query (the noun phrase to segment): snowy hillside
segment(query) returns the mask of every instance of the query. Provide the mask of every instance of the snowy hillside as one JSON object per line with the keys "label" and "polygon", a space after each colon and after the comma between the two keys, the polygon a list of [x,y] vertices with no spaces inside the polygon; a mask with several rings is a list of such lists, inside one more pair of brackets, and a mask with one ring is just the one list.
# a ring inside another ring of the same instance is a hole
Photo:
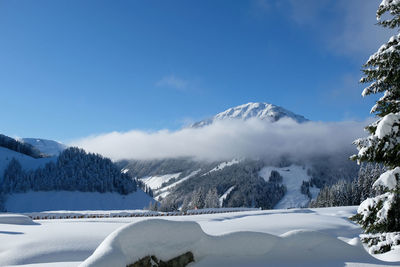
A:
{"label": "snowy hillside", "polygon": [[237,164],[241,161],[234,159],[232,161],[224,162],[221,163],[217,166],[208,172],[202,175],[206,175],[209,174],[213,172],[220,171],[227,167],[231,166],[235,164]]}
{"label": "snowy hillside", "polygon": [[[60,267],[77,266],[85,262],[82,266],[126,266],[141,257],[153,254],[160,259],[167,260],[190,250],[194,255],[195,262],[189,266],[341,266],[355,267],[366,266],[398,266],[400,259],[400,248],[382,255],[372,256],[364,249],[359,240],[360,228],[347,219],[356,212],[357,207],[339,207],[337,208],[277,210],[263,211],[251,211],[235,213],[162,217],[166,220],[157,220],[145,217],[39,220],[35,226],[25,217],[26,224],[14,224],[7,214],[0,218],[1,227],[0,242],[0,266],[41,266],[45,267],[56,266]],[[21,217],[15,219],[21,222]]]}
{"label": "snowy hillside", "polygon": [[201,170],[202,169],[200,169],[190,173],[190,174],[184,177],[173,183],[163,187],[158,188],[157,190],[153,191],[155,199],[158,200],[161,198],[164,198],[169,195],[170,191],[175,187],[189,179],[197,175]]}
{"label": "snowy hillside", "polygon": [[[281,209],[294,208],[307,207],[310,200],[306,195],[301,193],[301,188],[303,181],[308,181],[312,178],[307,174],[307,169],[308,168],[296,165],[292,165],[288,167],[279,168],[273,167],[268,166],[263,168],[260,172],[260,176],[264,178],[267,182],[271,174],[271,171],[275,170],[281,175],[283,179],[282,184],[285,185],[287,190],[284,196],[273,209]],[[310,189],[313,199],[318,195],[319,189],[311,187]]]}
{"label": "snowy hillside", "polygon": [[33,138],[23,138],[19,140],[19,141],[30,144],[36,148],[42,153],[46,155],[53,156],[58,156],[61,152],[67,148],[67,146],[63,144],[56,141],[43,139]]}
{"label": "snowy hillside", "polygon": [[213,117],[193,124],[192,127],[200,127],[208,125],[213,123],[214,121],[230,119],[237,119],[246,120],[252,118],[256,118],[267,121],[272,122],[278,121],[279,119],[286,118],[290,118],[299,123],[309,121],[304,117],[294,113],[281,107],[272,104],[259,102],[255,103],[249,103],[231,108],[225,111],[218,114]]}
{"label": "snowy hillside", "polygon": [[73,211],[84,210],[112,210],[135,209],[142,209],[148,206],[150,202],[155,202],[152,198],[141,190],[137,188],[137,191],[126,195],[122,195],[117,193],[107,192],[106,193],[92,192],[64,191],[44,191],[21,193],[16,193],[8,195],[6,200],[5,207],[8,212],[32,212],[58,210],[69,210]]}
{"label": "snowy hillside", "polygon": [[28,170],[33,170],[39,168],[37,167],[42,167],[47,163],[51,161],[55,161],[56,159],[55,157],[49,158],[34,158],[8,149],[3,147],[0,147],[0,179],[3,175],[3,173],[6,168],[12,159],[14,158],[19,161],[23,169]]}
{"label": "snowy hillside", "polygon": [[169,174],[157,176],[153,176],[145,177],[141,178],[141,181],[146,184],[145,185],[149,187],[153,190],[160,189],[162,185],[163,184],[171,180],[171,179],[175,179],[179,177],[181,173],[179,172],[180,173]]}

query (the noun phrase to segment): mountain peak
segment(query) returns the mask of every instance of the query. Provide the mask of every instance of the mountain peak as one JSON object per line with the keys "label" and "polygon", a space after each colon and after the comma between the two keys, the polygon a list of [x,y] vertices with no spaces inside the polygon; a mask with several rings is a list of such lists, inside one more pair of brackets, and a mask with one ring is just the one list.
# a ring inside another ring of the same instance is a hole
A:
{"label": "mountain peak", "polygon": [[279,106],[274,105],[269,103],[261,102],[251,102],[249,103],[230,108],[218,114],[213,117],[193,124],[192,127],[196,128],[208,125],[213,123],[214,121],[230,119],[237,119],[246,120],[252,118],[257,118],[271,122],[277,121],[285,117],[290,118],[299,123],[309,121],[304,117],[294,113]]}

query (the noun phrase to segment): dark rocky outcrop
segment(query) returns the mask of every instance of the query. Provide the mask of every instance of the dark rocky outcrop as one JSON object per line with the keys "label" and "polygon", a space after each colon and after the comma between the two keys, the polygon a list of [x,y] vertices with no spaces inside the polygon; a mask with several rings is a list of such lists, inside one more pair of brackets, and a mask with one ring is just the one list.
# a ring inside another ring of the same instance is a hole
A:
{"label": "dark rocky outcrop", "polygon": [[136,262],[127,266],[128,267],[183,267],[187,265],[191,262],[194,262],[194,257],[192,253],[193,252],[187,252],[183,254],[167,261],[163,261],[158,259],[157,257],[153,255],[144,257]]}

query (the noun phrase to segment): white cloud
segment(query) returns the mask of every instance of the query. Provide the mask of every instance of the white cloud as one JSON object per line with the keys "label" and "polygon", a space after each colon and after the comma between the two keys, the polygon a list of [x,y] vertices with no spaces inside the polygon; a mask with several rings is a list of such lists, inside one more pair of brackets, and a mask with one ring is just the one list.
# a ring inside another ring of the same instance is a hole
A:
{"label": "white cloud", "polygon": [[172,88],[177,90],[184,91],[188,89],[189,85],[188,81],[185,80],[178,77],[174,75],[167,75],[169,76],[165,76],[155,84],[157,85],[155,86]]}
{"label": "white cloud", "polygon": [[376,51],[395,31],[385,29],[382,27],[375,25],[377,23],[376,16],[376,11],[381,1],[381,0],[366,1],[364,0],[354,0],[352,1],[344,0],[339,1],[337,6],[338,12],[343,13],[343,21],[338,22],[339,27],[336,31],[330,34],[330,38],[327,39],[330,44],[331,48],[343,54],[350,55],[358,54],[368,58],[370,54]]}
{"label": "white cloud", "polygon": [[324,0],[283,0],[275,2],[275,5],[271,5],[270,12],[280,12],[300,27],[310,31],[315,35],[317,40],[323,43],[325,47],[334,52],[340,54],[345,55],[358,60],[368,58],[370,54],[376,51],[382,43],[387,41],[394,32],[375,25],[377,23],[376,16],[376,12],[381,0]]}
{"label": "white cloud", "polygon": [[241,120],[223,121],[201,128],[186,128],[176,131],[162,130],[155,132],[147,132],[136,130],[125,132],[115,132],[92,136],[75,141],[72,145],[81,147],[88,151],[99,153],[114,160],[129,159],[146,159],[180,157],[192,157],[205,160],[221,160],[236,157],[253,157],[276,158],[282,156],[290,156],[295,159],[326,155],[353,149],[352,141],[363,134],[363,128],[368,122],[339,122],[333,123],[311,122],[300,124],[288,119],[283,119],[274,123],[256,120],[240,121]]}

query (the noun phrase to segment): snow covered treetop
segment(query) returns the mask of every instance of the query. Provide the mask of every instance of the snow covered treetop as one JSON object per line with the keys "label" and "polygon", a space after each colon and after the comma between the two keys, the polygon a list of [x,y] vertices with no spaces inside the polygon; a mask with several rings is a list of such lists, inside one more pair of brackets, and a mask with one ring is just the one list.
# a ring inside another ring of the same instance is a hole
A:
{"label": "snow covered treetop", "polygon": [[[380,5],[377,11],[377,19],[380,20],[378,23],[379,24],[385,27],[394,28],[400,25],[400,0],[383,0]],[[381,17],[385,12],[390,12],[390,14],[394,17],[386,20],[382,20],[381,21]]]}
{"label": "snow covered treetop", "polygon": [[257,102],[255,103],[251,102],[246,104],[227,109],[227,110],[218,114],[213,117],[193,124],[192,127],[196,127],[194,128],[205,126],[211,124],[216,121],[224,120],[229,119],[237,119],[246,120],[252,118],[256,118],[267,121],[271,122],[275,122],[284,117],[293,119],[295,121],[300,123],[308,121],[305,117],[294,113],[281,107],[271,104],[263,102]]}

